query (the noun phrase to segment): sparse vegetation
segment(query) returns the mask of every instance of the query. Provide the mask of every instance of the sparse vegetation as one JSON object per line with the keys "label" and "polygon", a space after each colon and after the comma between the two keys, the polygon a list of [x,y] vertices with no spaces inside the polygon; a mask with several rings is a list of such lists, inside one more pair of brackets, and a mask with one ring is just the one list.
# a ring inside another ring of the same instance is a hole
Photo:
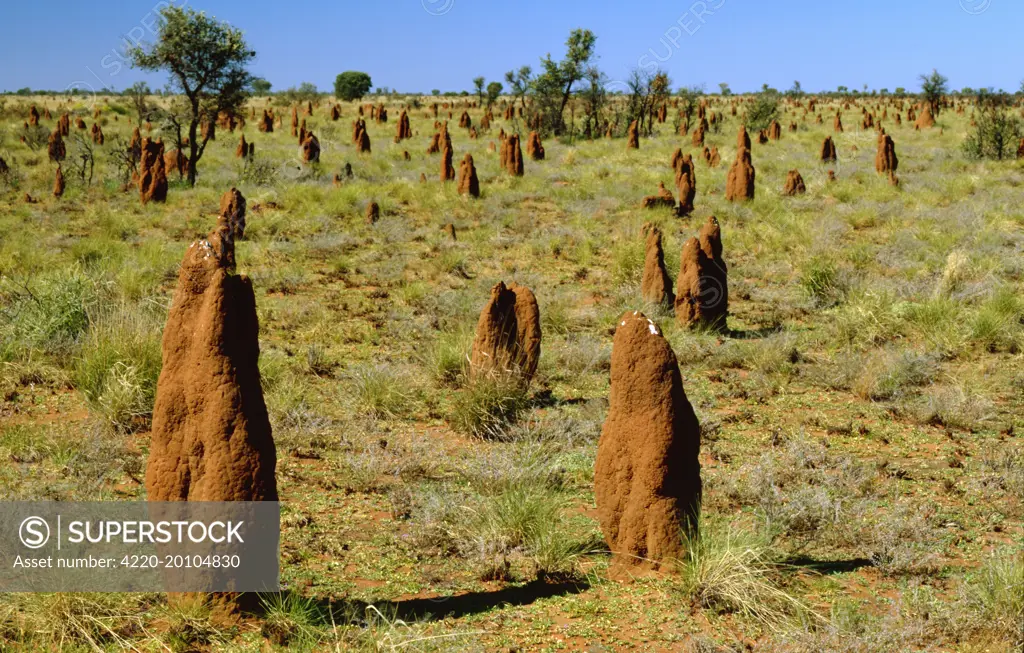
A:
{"label": "sparse vegetation", "polygon": [[[91,118],[81,96],[8,95],[0,111],[6,172],[0,178],[0,497],[13,500],[141,500],[162,332],[184,250],[212,227],[219,194],[234,185],[248,198],[248,224],[236,251],[238,271],[253,281],[258,311],[261,380],[273,427],[282,497],[282,593],[263,596],[259,612],[225,628],[203,603],[172,602],[154,594],[0,594],[0,641],[16,650],[404,650],[632,648],[718,651],[749,640],[755,650],[829,651],[1000,650],[1020,646],[1021,539],[1024,526],[1024,288],[1014,105],[993,114],[974,97],[941,95],[942,121],[934,130],[894,122],[922,97],[787,92],[732,96],[688,86],[669,98],[667,77],[637,97],[650,130],[639,151],[626,152],[622,137],[632,98],[583,57],[578,71],[522,68],[470,95],[370,96],[395,116],[409,107],[415,139],[393,144],[395,125],[365,118],[374,153],[356,155],[346,126],[371,88],[369,77],[332,99],[300,87],[241,105],[256,156],[235,158],[239,132],[222,127],[207,145],[194,186],[172,180],[167,205],[140,205],[130,183],[137,161],[127,146],[137,117],[153,117],[152,136],[174,144],[181,98],[135,90],[96,101],[106,141],[95,144],[91,185],[64,164],[70,190],[59,201],[50,194],[55,168],[45,153],[53,121],[24,129],[29,105]],[[609,555],[594,514],[595,451],[607,413],[612,333],[624,311],[638,309],[654,319],[675,351],[688,397],[701,422],[702,528],[675,572],[623,584],[609,580]],[[644,263],[643,222],[662,228],[667,271],[675,277],[683,243],[711,213],[720,220],[729,272],[729,332],[682,329],[668,307],[643,306],[638,297]],[[541,362],[530,386],[503,377],[470,379],[468,359],[478,314],[498,279],[525,284],[537,294],[543,335]],[[799,124],[776,142],[752,145],[758,196],[744,205],[723,200],[727,165],[711,168],[676,130],[685,115],[692,130],[702,107],[720,118],[704,139],[731,159],[738,127]],[[467,110],[482,136],[449,126],[455,156],[474,155],[484,194],[469,202],[436,181],[437,159],[423,152],[432,127],[431,104],[483,101]],[[508,178],[487,146],[500,130],[523,133],[540,110],[554,132],[562,115],[564,139],[546,139],[544,161],[526,160],[524,177]],[[672,181],[669,158],[677,146],[697,160],[696,222],[638,208],[639,198]],[[892,188],[873,172],[874,132],[860,128],[864,108],[878,116],[899,147],[901,187]],[[322,142],[321,165],[302,165],[286,121],[299,99],[321,103],[303,118]],[[816,157],[825,134],[834,137],[840,154],[833,183]],[[807,194],[785,199],[777,193],[789,169],[800,166]],[[286,119],[272,134],[254,130],[264,105]],[[381,220],[366,224],[365,206],[379,201]],[[830,119],[839,111],[847,132],[834,134]],[[565,88],[550,82],[575,79],[560,115]],[[812,98],[824,124],[803,113]],[[336,100],[344,118],[329,119]],[[490,133],[479,124],[490,108]]]}

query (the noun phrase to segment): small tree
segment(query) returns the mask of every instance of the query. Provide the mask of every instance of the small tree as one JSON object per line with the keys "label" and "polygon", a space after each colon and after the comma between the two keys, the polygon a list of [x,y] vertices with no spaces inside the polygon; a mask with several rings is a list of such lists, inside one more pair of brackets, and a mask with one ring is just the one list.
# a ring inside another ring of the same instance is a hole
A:
{"label": "small tree", "polygon": [[586,89],[579,94],[582,104],[584,116],[584,123],[582,129],[583,137],[589,140],[599,135],[601,115],[607,99],[607,77],[595,66],[590,66],[585,75]]}
{"label": "small tree", "polygon": [[722,82],[718,84],[720,91],[720,95],[727,97],[732,95],[731,89],[728,83]]}
{"label": "small tree", "polygon": [[533,84],[532,75],[532,70],[530,66],[521,66],[518,71],[509,71],[505,73],[505,78],[510,87],[510,91],[513,96],[513,105],[517,99],[520,103],[525,110],[525,96],[530,90]]}
{"label": "small tree", "polygon": [[304,103],[313,101],[318,99],[319,95],[319,91],[315,84],[308,82],[303,82],[297,87],[292,87],[288,89],[282,94],[285,100],[291,103]]}
{"label": "small tree", "polygon": [[479,104],[482,105],[484,95],[485,79],[482,75],[473,79],[474,89],[477,95]]}
{"label": "small tree", "polygon": [[991,93],[983,89],[978,95],[977,104],[980,110],[976,120],[976,125],[966,138],[962,146],[965,156],[976,159],[986,158],[1000,160],[1014,156],[1024,133],[1020,119],[1011,113],[1012,99],[1003,93]]}
{"label": "small tree", "polygon": [[270,93],[272,86],[270,82],[263,78],[259,77],[253,77],[250,83],[250,87],[253,94],[262,96]]}
{"label": "small tree", "polygon": [[748,110],[745,123],[748,129],[756,132],[767,128],[772,121],[777,119],[779,115],[778,107],[779,101],[779,97],[778,92],[761,92],[757,97],[752,106]]}
{"label": "small tree", "polygon": [[367,73],[355,71],[345,71],[336,76],[334,87],[334,93],[337,98],[346,101],[351,101],[360,99],[368,93],[372,87],[372,82],[370,77]]}
{"label": "small tree", "polygon": [[147,96],[152,93],[147,83],[141,81],[135,83],[124,91],[130,98],[137,115],[138,122],[141,123],[149,118],[150,111],[147,101]]}
{"label": "small tree", "polygon": [[188,160],[188,183],[195,186],[197,165],[209,140],[210,130],[200,138],[200,124],[215,121],[220,113],[232,115],[237,114],[245,101],[251,78],[245,67],[255,56],[255,52],[248,48],[240,30],[194,9],[169,5],[161,10],[156,43],[147,48],[137,46],[128,51],[133,66],[149,71],[166,70],[170,75],[170,85],[184,96],[188,112],[189,155]]}
{"label": "small tree", "polygon": [[919,76],[921,83],[922,92],[924,99],[928,102],[932,115],[937,118],[941,107],[940,103],[943,95],[947,93],[947,85],[948,79],[934,69],[930,75],[923,74]]}
{"label": "small tree", "polygon": [[652,73],[640,68],[634,68],[627,83],[630,90],[629,103],[626,118],[627,122],[638,121],[638,129],[648,135],[653,131],[655,109],[667,99],[671,82],[666,73],[660,69]]}
{"label": "small tree", "polygon": [[432,89],[431,91],[431,95],[437,97],[435,96],[440,96],[441,92],[440,89]]}
{"label": "small tree", "polygon": [[[680,87],[677,92],[680,110],[688,123],[697,109],[700,96],[705,92],[702,86],[693,85],[688,87]],[[725,89],[728,90],[728,84]]]}
{"label": "small tree", "polygon": [[566,57],[560,62],[553,61],[549,54],[540,61],[544,70],[534,82],[535,97],[538,103],[544,126],[557,134],[561,134],[565,131],[564,111],[572,94],[573,86],[583,79],[594,55],[594,46],[597,38],[590,30],[576,29],[571,31],[566,43]]}
{"label": "small tree", "polygon": [[495,81],[488,84],[486,88],[487,100],[488,107],[496,101],[503,91],[503,85],[499,82]]}
{"label": "small tree", "polygon": [[787,91],[787,95],[798,97],[803,95],[803,92],[801,84],[799,81],[794,81],[793,86]]}

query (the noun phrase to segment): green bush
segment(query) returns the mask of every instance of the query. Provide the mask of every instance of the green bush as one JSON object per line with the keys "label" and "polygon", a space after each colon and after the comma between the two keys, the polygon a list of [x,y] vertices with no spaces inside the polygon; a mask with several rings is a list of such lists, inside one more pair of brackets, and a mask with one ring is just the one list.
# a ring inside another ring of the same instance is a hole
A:
{"label": "green bush", "polygon": [[1000,160],[1014,157],[1024,132],[1020,119],[1001,107],[991,106],[981,111],[977,117],[975,127],[968,134],[962,146],[965,156],[972,159],[989,159]]}
{"label": "green bush", "polygon": [[118,432],[128,432],[145,426],[152,412],[157,382],[161,368],[161,326],[159,316],[142,312],[132,306],[121,306],[98,316],[83,342],[80,351],[73,362],[72,381],[76,388],[83,393],[90,408]]}
{"label": "green bush", "polygon": [[516,378],[500,377],[489,377],[476,380],[456,396],[449,418],[452,428],[462,433],[488,439],[504,439],[507,428],[515,423],[527,408],[528,396],[527,390]]}
{"label": "green bush", "polygon": [[745,123],[748,130],[755,133],[767,128],[772,121],[778,119],[779,115],[779,97],[777,93],[767,92],[758,95],[752,106],[748,110]]}
{"label": "green bush", "polygon": [[0,285],[0,360],[9,361],[30,358],[41,352],[61,361],[71,354],[79,340],[89,327],[89,310],[97,300],[94,283],[76,268],[44,275],[32,284],[24,284],[5,278]]}

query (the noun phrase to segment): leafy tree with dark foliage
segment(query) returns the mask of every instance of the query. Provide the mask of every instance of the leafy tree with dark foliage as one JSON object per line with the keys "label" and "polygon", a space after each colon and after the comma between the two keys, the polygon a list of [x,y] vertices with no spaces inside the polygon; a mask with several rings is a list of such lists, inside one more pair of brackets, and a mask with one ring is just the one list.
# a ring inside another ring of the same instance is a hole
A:
{"label": "leafy tree with dark foliage", "polygon": [[372,87],[372,82],[371,78],[367,73],[355,71],[347,71],[339,74],[336,78],[334,88],[334,93],[337,98],[346,101],[351,101],[360,99],[368,93]]}
{"label": "leafy tree with dark foliage", "polygon": [[247,97],[251,78],[245,67],[255,58],[255,52],[248,47],[240,30],[194,9],[171,5],[161,9],[156,42],[148,47],[137,46],[128,51],[133,66],[148,71],[166,70],[169,74],[171,86],[182,95],[188,129],[189,152],[187,177],[190,185],[195,186],[197,165],[209,140],[209,132],[205,135],[200,134],[200,125],[216,121],[220,113],[235,115],[239,112]]}

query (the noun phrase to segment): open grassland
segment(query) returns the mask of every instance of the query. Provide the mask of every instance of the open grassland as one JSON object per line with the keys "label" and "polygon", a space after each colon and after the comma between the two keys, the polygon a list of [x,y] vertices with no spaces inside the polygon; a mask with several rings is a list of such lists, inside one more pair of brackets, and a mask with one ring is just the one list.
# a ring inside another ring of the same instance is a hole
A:
{"label": "open grassland", "polygon": [[[414,138],[393,144],[400,104],[391,101],[386,125],[366,119],[374,152],[357,156],[350,139],[356,104],[342,104],[342,119],[330,121],[326,100],[305,120],[323,146],[320,165],[304,166],[288,129],[289,106],[275,107],[285,126],[263,135],[251,118],[243,133],[257,148],[248,165],[233,156],[239,135],[220,130],[201,161],[195,190],[172,174],[167,203],[140,205],[137,191],[124,192],[109,154],[130,135],[132,110],[120,99],[70,102],[38,96],[36,106],[69,110],[91,125],[94,105],[106,136],[88,187],[71,169],[81,145],[69,137],[65,196],[51,196],[55,169],[45,149],[20,142],[29,101],[7,101],[0,112],[0,154],[12,168],[0,181],[0,492],[4,499],[142,500],[148,423],[160,362],[160,339],[181,257],[190,242],[214,227],[220,193],[235,185],[249,201],[247,237],[237,244],[238,270],[254,279],[259,313],[262,379],[274,429],[282,505],[282,581],[288,591],[265,600],[265,612],[230,626],[212,623],[204,606],[170,605],[159,595],[7,595],[0,597],[0,647],[15,650],[249,650],[269,646],[311,650],[590,650],[795,651],[1019,651],[1024,631],[1024,163],[968,161],[960,150],[971,116],[948,109],[928,131],[884,121],[900,158],[898,189],[874,172],[876,132],[859,129],[862,101],[843,111],[845,134],[831,133],[836,103],[820,102],[824,126],[788,105],[781,141],[753,146],[757,199],[736,205],[723,197],[740,121],[718,97],[711,101],[726,123],[706,138],[721,151],[722,166],[710,169],[668,120],[630,151],[623,138],[545,143],[545,161],[526,160],[524,178],[507,177],[487,144],[523,125],[498,119],[474,141],[450,120],[456,165],[466,151],[474,155],[483,195],[476,201],[439,182],[439,156],[424,153],[434,126],[428,105],[410,111]],[[679,359],[687,393],[702,423],[703,533],[676,574],[619,583],[606,580],[608,554],[595,518],[592,486],[595,448],[607,407],[611,330],[626,309],[642,309],[660,325]],[[681,330],[670,314],[640,301],[644,221],[662,226],[669,273],[678,272],[680,248],[710,214],[720,220],[731,289],[728,335]],[[466,385],[467,354],[478,314],[497,280],[525,283],[539,299],[544,336],[539,376],[528,392],[498,384]],[[688,219],[638,206],[662,181],[672,188],[671,152],[693,152],[697,178],[696,212]],[[781,197],[786,171],[797,167],[808,185],[805,196]],[[840,162],[826,166],[816,160],[821,141],[832,134]],[[380,203],[381,220],[367,225],[363,214],[368,201]],[[348,162],[354,177],[333,183]],[[453,222],[457,241],[441,231]]]}

